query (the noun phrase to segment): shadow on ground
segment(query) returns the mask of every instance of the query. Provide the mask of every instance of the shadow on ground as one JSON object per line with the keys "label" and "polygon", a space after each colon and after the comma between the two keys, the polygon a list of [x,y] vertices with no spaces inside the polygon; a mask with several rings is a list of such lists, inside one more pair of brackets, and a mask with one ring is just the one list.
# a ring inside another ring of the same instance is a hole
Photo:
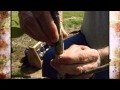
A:
{"label": "shadow on ground", "polygon": [[28,62],[29,61],[25,58],[27,57],[23,57],[21,60],[21,63],[23,63],[21,67],[20,65],[21,71],[22,73],[27,74],[31,74],[37,72],[39,69],[40,71],[40,69],[30,65]]}
{"label": "shadow on ground", "polygon": [[21,31],[19,27],[12,27],[11,33],[12,33],[11,37],[14,38],[16,38],[22,36],[24,33]]}

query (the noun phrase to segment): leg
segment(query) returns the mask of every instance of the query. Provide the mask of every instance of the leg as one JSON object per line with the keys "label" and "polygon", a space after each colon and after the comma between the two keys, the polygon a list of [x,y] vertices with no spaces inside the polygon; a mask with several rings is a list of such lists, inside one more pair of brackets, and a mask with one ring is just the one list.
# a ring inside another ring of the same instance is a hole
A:
{"label": "leg", "polygon": [[[51,49],[47,51],[43,58],[43,64],[42,69],[43,73],[42,71],[43,75],[43,76],[48,77],[53,79],[57,79],[57,75],[59,73],[51,67],[49,63],[50,63],[50,60],[54,58],[55,52],[54,53],[54,48],[51,48]],[[83,45],[87,45],[88,47],[88,45],[83,34],[79,33],[69,38],[64,41],[64,47],[65,49],[69,48],[72,44]]]}

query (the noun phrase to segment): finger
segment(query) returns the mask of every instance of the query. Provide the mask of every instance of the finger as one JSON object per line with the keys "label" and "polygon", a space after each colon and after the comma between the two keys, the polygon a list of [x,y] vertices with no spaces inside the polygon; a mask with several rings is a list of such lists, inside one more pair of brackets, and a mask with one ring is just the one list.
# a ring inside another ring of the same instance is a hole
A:
{"label": "finger", "polygon": [[65,54],[64,52],[63,54],[59,56],[60,57],[55,59],[57,60],[54,60],[58,63],[63,64],[69,64],[67,65],[72,64],[83,64],[96,61],[97,59],[98,58],[91,56],[93,57],[89,56],[89,57],[84,54],[68,53],[67,54],[65,50]]}
{"label": "finger", "polygon": [[[65,64],[70,65],[71,64],[75,64],[79,63],[79,59],[78,61],[79,58],[75,57],[75,54],[74,57],[70,54],[65,54],[65,53],[61,55],[60,54],[59,58],[56,58],[55,62],[56,62],[60,64]],[[71,56],[68,56],[69,55]],[[80,61],[80,63],[81,63],[81,62]]]}
{"label": "finger", "polygon": [[24,26],[24,21],[23,23],[24,19],[23,20],[24,16],[24,15],[22,11],[20,11],[19,14],[20,27],[22,31],[29,35],[31,37],[36,40],[40,40],[29,30],[26,30]]}
{"label": "finger", "polygon": [[98,67],[98,63],[96,62],[90,62],[92,63],[83,64],[82,66],[85,71],[96,68]]}
{"label": "finger", "polygon": [[23,11],[22,13],[21,11],[22,22],[22,26],[24,31],[32,37],[38,40],[38,41],[51,42],[48,40],[50,39],[46,37],[40,26],[37,22],[34,17],[30,11]]}
{"label": "finger", "polygon": [[[94,62],[90,64],[83,65],[84,71],[87,71],[98,67],[98,66],[97,62]],[[81,78],[78,79],[89,79],[95,74],[93,73],[89,74],[79,77]],[[78,77],[80,74],[77,76]]]}
{"label": "finger", "polygon": [[24,31],[25,31],[29,33],[29,30],[32,34],[29,35],[36,36],[40,42],[41,41],[49,42],[49,37],[48,39],[42,31],[40,25],[38,25],[38,24],[30,11],[26,12],[27,11],[23,12],[22,11],[23,21],[23,25],[24,29],[23,27]]}
{"label": "finger", "polygon": [[63,34],[63,38],[67,38],[68,36],[67,32],[64,30],[63,25],[61,25],[61,29]]}
{"label": "finger", "polygon": [[97,67],[97,63],[95,62],[90,63],[86,64],[80,64],[66,65],[60,64],[53,61],[51,61],[51,66],[59,72],[62,73],[73,75],[79,75],[86,71],[87,70],[89,70]]}
{"label": "finger", "polygon": [[59,37],[58,33],[57,28],[53,20],[49,11],[40,11],[42,12],[38,11],[40,12],[36,11],[33,11],[33,13],[36,18],[36,19],[39,23],[40,24],[41,24],[42,29],[43,29],[45,34],[48,36],[52,43],[54,43],[58,41],[59,38],[58,35]]}
{"label": "finger", "polygon": [[63,65],[53,62],[51,62],[50,65],[56,70],[60,73],[68,74],[73,75],[77,75],[82,73],[83,71],[82,70],[82,66],[81,69],[77,69],[77,67],[80,65],[75,64],[77,65]]}
{"label": "finger", "polygon": [[[55,60],[58,62],[62,64],[75,64],[80,63],[78,64],[82,63],[81,64],[92,62],[97,61],[99,55],[97,51],[93,49],[89,49],[89,47],[80,45],[80,46],[78,45],[72,45],[69,49],[65,50],[65,52],[59,56],[61,57],[57,59],[59,60]],[[81,47],[83,48],[87,48],[87,50],[81,50]]]}
{"label": "finger", "polygon": [[65,32],[63,25],[63,11],[59,11],[60,18],[60,22],[61,28],[63,34],[63,38],[67,38],[68,34]]}
{"label": "finger", "polygon": [[88,50],[83,50],[82,54],[83,52],[84,54],[83,53],[84,61],[82,62],[88,62],[86,61],[90,62],[94,62],[98,60],[99,56],[99,52],[97,50],[93,49],[86,49]]}

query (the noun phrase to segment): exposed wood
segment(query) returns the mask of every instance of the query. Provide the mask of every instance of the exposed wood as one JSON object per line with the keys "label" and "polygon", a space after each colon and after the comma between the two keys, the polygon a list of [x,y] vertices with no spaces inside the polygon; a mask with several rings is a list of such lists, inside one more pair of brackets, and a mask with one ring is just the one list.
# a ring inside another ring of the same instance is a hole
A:
{"label": "exposed wood", "polygon": [[[41,69],[42,67],[41,59],[37,52],[37,51],[36,47],[37,49],[39,45],[40,46],[41,42],[38,42],[37,44],[32,47],[29,47],[28,58],[28,62],[33,66],[37,67],[37,68]],[[39,47],[39,48],[40,48],[41,47]]]}

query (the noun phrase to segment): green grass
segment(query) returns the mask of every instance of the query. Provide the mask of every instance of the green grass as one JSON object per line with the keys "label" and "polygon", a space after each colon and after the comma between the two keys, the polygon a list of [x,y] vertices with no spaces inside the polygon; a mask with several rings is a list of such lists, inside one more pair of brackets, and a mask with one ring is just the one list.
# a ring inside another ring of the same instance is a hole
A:
{"label": "green grass", "polygon": [[16,38],[22,36],[24,34],[20,29],[19,19],[18,15],[18,11],[13,11],[12,14],[12,38]]}
{"label": "green grass", "polygon": [[73,16],[78,17],[83,17],[84,13],[84,11],[64,11],[64,18],[69,18]]}
{"label": "green grass", "polygon": [[[19,24],[18,11],[12,11],[12,27],[20,27]],[[17,23],[16,24],[16,22],[17,22]]]}
{"label": "green grass", "polygon": [[80,28],[80,26],[82,23],[83,18],[84,14],[84,12],[82,11],[64,11],[63,16],[64,16],[63,19],[64,17],[63,22],[64,20],[63,24],[66,30],[66,28],[72,28],[74,29],[75,28]]}

